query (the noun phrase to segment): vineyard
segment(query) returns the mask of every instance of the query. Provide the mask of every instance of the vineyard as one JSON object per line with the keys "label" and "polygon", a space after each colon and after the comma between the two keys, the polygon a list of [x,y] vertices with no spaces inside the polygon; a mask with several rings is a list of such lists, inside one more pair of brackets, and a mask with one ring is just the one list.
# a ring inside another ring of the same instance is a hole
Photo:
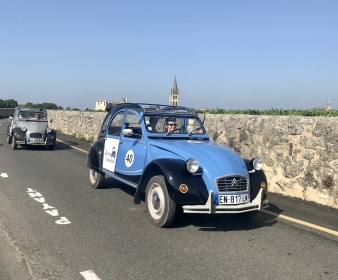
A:
{"label": "vineyard", "polygon": [[290,116],[299,116],[322,117],[338,117],[338,110],[311,109],[303,110],[297,109],[287,110],[281,109],[277,109],[271,108],[273,109],[261,110],[252,109],[240,110],[229,110],[221,109],[199,110],[194,110],[199,113],[214,114],[237,114],[258,115],[267,115]]}

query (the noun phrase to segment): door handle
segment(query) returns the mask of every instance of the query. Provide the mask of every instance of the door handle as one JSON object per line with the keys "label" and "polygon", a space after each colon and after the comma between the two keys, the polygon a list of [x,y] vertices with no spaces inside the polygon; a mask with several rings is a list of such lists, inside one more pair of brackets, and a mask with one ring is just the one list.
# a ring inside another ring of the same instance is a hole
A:
{"label": "door handle", "polygon": [[121,140],[118,142],[121,144],[124,142]]}
{"label": "door handle", "polygon": [[104,140],[107,140],[107,137],[105,137]]}

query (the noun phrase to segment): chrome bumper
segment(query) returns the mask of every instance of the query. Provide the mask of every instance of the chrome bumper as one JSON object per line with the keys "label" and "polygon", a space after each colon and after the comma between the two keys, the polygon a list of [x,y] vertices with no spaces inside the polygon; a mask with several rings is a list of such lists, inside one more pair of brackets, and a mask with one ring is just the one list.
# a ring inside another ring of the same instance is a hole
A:
{"label": "chrome bumper", "polygon": [[231,213],[239,213],[260,210],[269,206],[269,200],[262,200],[263,196],[263,191],[261,188],[256,198],[251,202],[243,204],[233,205],[217,205],[213,204],[214,198],[214,192],[210,191],[208,199],[205,205],[187,205],[183,206],[183,213],[204,213],[208,214],[217,213],[224,213],[222,214]]}
{"label": "chrome bumper", "polygon": [[51,145],[55,144],[52,142],[46,142],[48,141],[42,142],[32,142],[20,141],[16,140],[16,144],[23,145],[42,145],[44,146]]}

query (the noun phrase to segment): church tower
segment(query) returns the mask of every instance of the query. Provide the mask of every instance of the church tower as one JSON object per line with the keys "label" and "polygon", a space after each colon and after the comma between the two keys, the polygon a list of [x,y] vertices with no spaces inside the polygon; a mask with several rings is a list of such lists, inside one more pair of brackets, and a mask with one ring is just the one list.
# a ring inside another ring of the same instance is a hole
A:
{"label": "church tower", "polygon": [[326,110],[332,110],[333,108],[332,109],[331,99],[328,99],[328,101],[326,105]]}
{"label": "church tower", "polygon": [[174,79],[173,88],[171,90],[169,98],[169,105],[174,106],[178,106],[179,96],[179,90],[177,87],[176,75]]}

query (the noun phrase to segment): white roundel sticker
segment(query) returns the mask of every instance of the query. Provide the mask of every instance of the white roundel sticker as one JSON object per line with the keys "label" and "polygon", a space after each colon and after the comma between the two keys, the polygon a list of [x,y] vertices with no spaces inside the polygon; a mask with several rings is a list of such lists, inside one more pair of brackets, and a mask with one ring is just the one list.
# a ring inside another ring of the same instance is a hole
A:
{"label": "white roundel sticker", "polygon": [[125,164],[128,168],[129,167],[133,164],[134,158],[134,152],[131,150],[129,150],[126,155],[125,160]]}

